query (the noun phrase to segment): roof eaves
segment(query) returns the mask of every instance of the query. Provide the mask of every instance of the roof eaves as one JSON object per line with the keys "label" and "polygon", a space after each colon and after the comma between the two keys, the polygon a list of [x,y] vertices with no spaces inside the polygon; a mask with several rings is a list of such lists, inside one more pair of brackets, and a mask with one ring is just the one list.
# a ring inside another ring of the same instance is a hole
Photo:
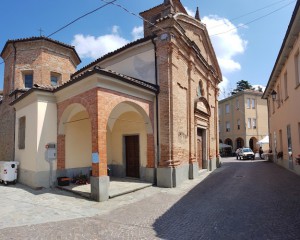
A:
{"label": "roof eaves", "polygon": [[34,87],[30,89],[25,92],[20,96],[16,99],[12,101],[9,105],[12,106],[17,103],[19,102],[27,96],[31,94],[32,92],[36,91],[49,92],[53,92],[53,90],[45,89],[47,88],[38,87]]}
{"label": "roof eaves", "polygon": [[273,78],[278,65],[279,65],[280,58],[284,50],[287,43],[288,37],[290,36],[292,28],[293,25],[297,16],[297,14],[300,14],[299,11],[300,5],[300,1],[297,1],[296,5],[291,18],[289,25],[287,30],[282,44],[278,55],[272,71],[266,87],[262,97],[263,99],[267,99],[267,92],[269,92],[269,88],[272,82],[273,82]]}
{"label": "roof eaves", "polygon": [[149,83],[142,80],[124,75],[111,70],[103,69],[97,66],[93,67],[95,68],[86,71],[75,77],[71,79],[67,82],[52,91],[56,92],[61,90],[73,84],[82,80],[83,79],[96,73],[115,78],[122,81],[151,91],[157,93],[159,92],[159,86],[154,84]]}
{"label": "roof eaves", "polygon": [[0,55],[1,56],[3,55],[4,51],[6,48],[8,44],[12,43],[23,42],[36,41],[41,40],[45,40],[53,43],[58,44],[62,46],[70,49],[74,51],[75,54],[79,61],[80,63],[81,61],[81,60],[78,54],[75,49],[75,47],[64,43],[50,38],[43,36],[39,36],[41,37],[33,37],[23,38],[11,40],[7,40],[7,41]]}

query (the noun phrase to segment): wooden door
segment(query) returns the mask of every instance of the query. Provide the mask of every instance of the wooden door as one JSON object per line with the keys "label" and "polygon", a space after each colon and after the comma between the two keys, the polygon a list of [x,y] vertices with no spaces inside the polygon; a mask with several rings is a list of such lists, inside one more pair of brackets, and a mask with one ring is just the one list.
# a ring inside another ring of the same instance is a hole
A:
{"label": "wooden door", "polygon": [[126,164],[126,176],[129,177],[138,178],[140,177],[139,170],[140,172],[139,149],[139,136],[137,135],[133,135],[135,136],[125,136],[125,144]]}
{"label": "wooden door", "polygon": [[203,147],[202,136],[198,136],[197,139],[197,157],[199,169],[203,169]]}

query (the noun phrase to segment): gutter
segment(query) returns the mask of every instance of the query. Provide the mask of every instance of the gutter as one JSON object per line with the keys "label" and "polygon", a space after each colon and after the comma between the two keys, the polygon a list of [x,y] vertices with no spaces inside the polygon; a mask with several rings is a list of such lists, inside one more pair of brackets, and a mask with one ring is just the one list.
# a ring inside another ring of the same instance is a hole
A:
{"label": "gutter", "polygon": [[[159,119],[158,112],[159,114],[158,107],[159,109],[158,100],[158,92],[154,93],[156,94],[156,126],[157,144],[157,153],[156,166],[154,167],[158,168],[160,160],[160,150],[159,146],[160,142],[159,133]],[[152,42],[154,46],[154,50],[155,54],[154,59],[155,57],[155,82],[158,87],[158,77],[157,56],[157,47],[155,42],[153,38],[152,37]],[[155,175],[156,177],[157,179],[157,175]]]}
{"label": "gutter", "polygon": [[[16,62],[16,58],[17,50],[15,44],[15,42],[12,43],[14,50],[14,56],[13,71],[11,91],[14,91],[15,85],[15,76]],[[15,149],[16,143],[15,145],[16,137],[16,111],[14,107],[14,126],[13,124],[14,128],[13,141],[14,146],[13,147],[13,162],[15,159]],[[15,98],[14,101],[16,98],[15,96]]]}

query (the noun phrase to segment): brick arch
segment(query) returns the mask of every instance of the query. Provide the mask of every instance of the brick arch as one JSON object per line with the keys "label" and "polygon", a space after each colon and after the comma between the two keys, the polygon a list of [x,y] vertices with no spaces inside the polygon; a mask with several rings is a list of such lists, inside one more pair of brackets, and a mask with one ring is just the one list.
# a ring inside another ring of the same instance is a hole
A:
{"label": "brick arch", "polygon": [[71,117],[80,112],[85,111],[89,114],[87,110],[82,104],[77,103],[73,103],[71,104],[65,108],[59,120],[58,125],[58,134],[60,135],[65,134],[65,130],[64,123],[68,121]]}
{"label": "brick arch", "polygon": [[[62,130],[61,126],[62,122],[61,119],[65,117],[65,116],[69,113],[65,111],[70,111],[73,105],[73,108],[77,103],[77,106],[81,106],[82,110],[85,109],[87,112],[91,120],[95,117],[96,117],[97,101],[97,93],[95,90],[91,90],[87,92],[71,98],[64,101],[60,103],[58,103],[58,113],[57,117],[58,127],[58,134],[64,134],[60,131]],[[94,121],[92,121],[92,127],[96,127]]]}
{"label": "brick arch", "polygon": [[233,141],[229,138],[227,138],[224,142],[224,143],[233,147]]}
{"label": "brick arch", "polygon": [[57,108],[57,122],[58,126],[57,147],[58,145],[57,154],[57,169],[65,169],[65,146],[66,142],[64,128],[64,120],[67,120],[70,116],[70,114],[74,115],[74,113],[84,110],[87,112],[90,119],[92,125],[92,129],[97,129],[97,121],[95,120],[97,117],[97,91],[94,89],[91,90],[76,96],[68,99],[62,102],[58,103]]}
{"label": "brick arch", "polygon": [[99,118],[99,126],[104,127],[106,127],[111,113],[120,103],[126,103],[138,108],[140,113],[143,112],[142,116],[145,118],[146,116],[150,119],[151,123],[151,126],[154,126],[154,115],[153,102],[148,101],[135,97],[127,95],[123,93],[117,92],[110,90],[105,89],[101,89],[99,96],[99,106],[98,110],[101,111],[101,118]]}
{"label": "brick arch", "polygon": [[[111,129],[112,129],[118,117],[122,114],[127,111],[132,111],[136,112],[141,115],[145,122],[147,134],[153,134],[153,128],[151,120],[148,114],[143,107],[136,103],[131,101],[125,101],[118,103],[112,110],[109,115],[114,117],[111,119],[108,118],[107,122],[107,126]],[[127,107],[125,110],[124,107],[128,106]]]}
{"label": "brick arch", "polygon": [[245,143],[243,138],[240,137],[236,139],[236,144],[237,148],[241,148],[245,146],[244,145]]}

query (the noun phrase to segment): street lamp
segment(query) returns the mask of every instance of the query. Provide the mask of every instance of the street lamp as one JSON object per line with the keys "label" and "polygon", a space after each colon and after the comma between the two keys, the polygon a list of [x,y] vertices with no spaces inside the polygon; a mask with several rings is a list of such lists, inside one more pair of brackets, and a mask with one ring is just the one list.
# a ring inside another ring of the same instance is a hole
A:
{"label": "street lamp", "polygon": [[271,94],[273,101],[275,101],[277,96],[277,93],[274,89],[271,93]]}

